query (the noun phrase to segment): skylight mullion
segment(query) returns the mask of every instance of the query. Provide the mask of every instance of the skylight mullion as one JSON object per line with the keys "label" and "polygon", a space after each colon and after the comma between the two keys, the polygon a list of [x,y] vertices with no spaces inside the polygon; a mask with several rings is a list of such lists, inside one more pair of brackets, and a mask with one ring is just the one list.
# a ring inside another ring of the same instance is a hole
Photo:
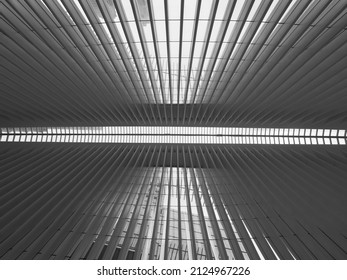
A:
{"label": "skylight mullion", "polygon": [[[180,7],[181,8],[180,15],[180,21],[179,40],[179,56],[178,61],[179,59],[178,70],[177,90],[177,96],[178,94],[177,101],[177,125],[179,124],[180,120],[180,112],[181,96],[181,80],[183,77],[181,76],[182,70],[182,50],[183,38],[184,28],[183,30],[184,23],[184,19],[185,1],[181,0]],[[180,247],[180,256],[182,256],[182,251]]]}
{"label": "skylight mullion", "polygon": [[[149,96],[147,92],[150,87],[148,85],[148,80],[145,74],[144,63],[143,65],[141,59],[143,58],[139,52],[143,50],[137,48],[136,44],[139,43],[138,32],[137,28],[134,30],[135,21],[128,21],[134,18],[131,7],[124,8],[123,4],[128,3],[123,1],[120,3],[114,1],[120,20],[118,28],[122,33],[124,37],[122,40],[122,44],[120,47],[124,46],[125,53],[125,57],[129,59],[130,65],[134,72],[134,81],[136,81],[137,87],[136,91],[139,99],[143,108],[143,102],[147,103],[150,102]],[[148,113],[145,111],[146,115]],[[130,64],[133,63],[133,65]]]}
{"label": "skylight mullion", "polygon": [[172,85],[172,79],[171,62],[170,43],[170,32],[169,21],[170,21],[169,17],[168,4],[168,0],[164,0],[165,21],[166,37],[167,60],[168,66],[168,76],[169,86],[170,106],[170,113],[171,125],[173,122],[173,109],[172,105],[173,101],[173,95],[172,97],[173,92]]}
{"label": "skylight mullion", "polygon": [[[161,120],[161,114],[158,106],[159,102],[157,98],[159,94],[156,82],[155,83],[154,69],[151,62],[151,57],[148,49],[148,45],[147,41],[150,41],[151,38],[147,38],[144,29],[143,25],[141,21],[140,15],[137,14],[138,10],[136,5],[138,5],[133,1],[135,0],[131,0],[131,4],[136,24],[139,35],[140,41],[142,48],[144,56],[145,63],[147,68],[147,72],[149,73],[149,78],[152,86],[150,92],[152,92],[152,96],[154,97],[154,102],[156,105],[160,122]],[[153,110],[152,111],[153,116],[154,120],[154,123],[158,123],[155,116]],[[147,4],[146,3],[147,12],[149,13]],[[142,10],[145,7],[141,7]],[[141,12],[144,13],[144,11]]]}
{"label": "skylight mullion", "polygon": [[[219,0],[213,0],[211,10],[209,11],[208,22],[207,21],[206,31],[204,32],[204,36],[202,50],[198,64],[197,68],[198,73],[197,78],[193,86],[193,102],[191,103],[202,103],[202,98],[201,100],[197,99],[197,95],[201,93],[200,92],[199,88],[202,83],[201,79],[205,78],[205,75],[202,75],[202,71],[205,63],[206,55],[208,49],[210,44],[210,39],[212,32],[213,27],[215,22],[214,21],[216,15],[219,2]],[[198,115],[197,113],[195,118],[194,123],[196,123]],[[192,110],[189,119],[190,117],[191,120],[193,111]],[[201,25],[200,23],[200,27],[201,29]],[[204,9],[201,10],[204,11]]]}
{"label": "skylight mullion", "polygon": [[[128,16],[126,15],[132,11],[126,12],[123,7],[118,1],[114,1],[115,6],[119,16],[121,24],[125,34],[127,42],[129,45],[131,54],[134,60],[136,67],[138,73],[143,87],[143,94],[145,95],[146,103],[150,103],[150,99],[148,95],[148,90],[150,87],[147,79],[144,73],[145,71],[141,62],[142,59],[134,42],[134,35],[138,35],[138,34],[133,34],[133,31],[127,21]],[[142,107],[145,114],[148,120],[151,119],[144,105],[145,105],[142,101],[141,103]],[[153,109],[154,108],[150,107],[152,115],[154,116]],[[135,33],[138,31],[134,30]],[[139,99],[143,101],[145,100]]]}
{"label": "skylight mullion", "polygon": [[[213,92],[209,89],[215,75],[217,59],[221,50],[227,30],[229,26],[232,15],[235,7],[236,1],[228,1],[227,6],[224,12],[222,20],[223,20],[217,35],[217,44],[214,48],[211,57],[215,59],[212,59],[209,63],[207,72],[205,76],[205,80],[202,85],[203,93],[202,101],[206,99],[205,98],[206,93],[207,94],[206,98],[209,101],[205,102],[206,104],[206,108],[203,113],[200,122],[201,124],[211,104],[212,97],[214,93],[215,87],[213,87]],[[201,102],[199,106],[198,113],[199,113],[203,103],[202,102]],[[218,84],[215,82],[215,86]],[[218,12],[221,8],[216,11]],[[219,5],[222,7],[224,5]],[[210,117],[208,115],[208,120]]]}
{"label": "skylight mullion", "polygon": [[[149,15],[150,19],[151,29],[153,40],[153,45],[155,54],[154,54],[157,66],[157,73],[159,80],[161,91],[161,98],[162,98],[161,102],[165,108],[165,103],[166,104],[169,104],[169,99],[166,93],[168,91],[166,87],[167,65],[166,41],[165,23],[163,24],[165,18],[164,13],[164,5],[163,1],[156,1],[154,6],[151,0],[147,0],[148,5],[149,9]],[[165,109],[165,118],[167,123],[166,113]]]}
{"label": "skylight mullion", "polygon": [[[81,1],[81,5],[84,10],[87,17],[96,35],[100,41],[101,45],[100,50],[104,50],[106,55],[107,55],[114,70],[110,69],[106,70],[108,76],[117,90],[117,96],[126,102],[127,107],[133,114],[136,117],[130,105],[129,100],[127,97],[130,96],[131,101],[133,102],[131,95],[126,95],[124,99],[122,92],[132,90],[125,84],[122,83],[126,81],[125,76],[121,73],[125,73],[118,65],[118,64],[114,62],[119,60],[119,55],[117,50],[113,49],[110,44],[110,40],[113,42],[112,36],[109,38],[106,36],[104,28],[107,28],[106,24],[102,23],[106,26],[103,28],[99,23],[95,13],[89,5],[89,3],[85,1]],[[125,114],[129,116],[127,110],[122,110]],[[105,61],[103,64],[108,65]],[[114,71],[116,72],[116,76],[114,75]]]}
{"label": "skylight mullion", "polygon": [[[251,10],[252,4],[255,1],[248,1],[244,2],[238,1],[234,9],[232,17],[234,17],[234,13],[237,20],[229,39],[230,45],[226,47],[225,52],[224,50],[224,55],[227,59],[219,64],[216,70],[218,74],[218,78],[215,78],[214,92],[215,98],[213,98],[214,105],[211,111],[211,117],[215,111],[217,107],[222,101],[222,97],[224,97],[226,93],[220,90],[221,89],[216,90],[217,86],[220,88],[223,88],[223,85],[227,82],[224,76],[228,75],[228,71],[227,66],[229,62],[233,58],[235,50],[237,46],[237,42],[242,31],[244,27],[248,16]],[[211,122],[215,122],[220,113],[219,111]],[[241,3],[243,4],[241,8]]]}
{"label": "skylight mullion", "polygon": [[[189,62],[186,83],[185,95],[184,110],[183,120],[185,121],[186,117],[186,114],[188,114],[187,109],[188,97],[189,95],[189,103],[193,103],[191,101],[191,90],[190,88],[192,72],[193,63],[195,47],[196,43],[196,39],[199,22],[199,18],[201,9],[201,2],[203,1],[197,1],[194,23],[192,39],[192,43],[190,49]],[[191,121],[190,117],[189,116],[187,123]],[[193,111],[193,108],[189,109]]]}
{"label": "skylight mullion", "polygon": [[[157,31],[155,21],[156,20],[153,15],[154,11],[153,12],[152,2],[151,0],[147,0],[147,5],[149,13],[150,22],[152,35],[154,49],[155,51],[155,59],[156,61],[158,74],[159,78],[161,95],[162,99],[160,103],[161,103],[165,104],[165,100],[164,96],[165,90],[163,83],[162,68],[161,55],[159,51],[159,48],[157,40],[158,40]],[[163,104],[164,108],[164,116],[166,123],[167,121],[167,117],[165,107]]]}

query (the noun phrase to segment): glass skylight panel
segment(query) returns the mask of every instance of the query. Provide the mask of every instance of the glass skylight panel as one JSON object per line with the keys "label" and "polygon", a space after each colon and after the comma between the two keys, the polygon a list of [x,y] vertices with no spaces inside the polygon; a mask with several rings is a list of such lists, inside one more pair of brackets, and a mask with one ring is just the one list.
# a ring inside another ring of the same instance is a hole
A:
{"label": "glass skylight panel", "polygon": [[332,137],[336,137],[338,132],[337,130],[331,130],[331,135]]}
{"label": "glass skylight panel", "polygon": [[346,133],[346,131],[344,130],[339,130],[339,132],[338,136],[340,137],[344,137]]}
{"label": "glass skylight panel", "polygon": [[[197,127],[163,126],[159,127],[155,126],[144,127],[140,126],[124,126],[120,127],[75,127],[57,128],[51,127],[47,128],[43,127],[26,129],[27,128],[2,128],[1,142],[71,142],[82,143],[86,142],[109,143],[170,143],[182,144],[186,143],[207,144],[216,144],[220,143],[229,144],[259,144],[274,145],[278,144],[305,145],[345,145],[346,141],[345,136],[337,136],[337,130],[330,137],[330,129],[321,130],[321,137],[310,136],[306,135],[308,129],[285,129],[283,134],[279,133],[280,137],[276,137],[276,130],[281,133],[281,129],[267,128],[243,128],[227,127]],[[343,129],[340,135],[345,135]],[[329,133],[322,133],[327,130]],[[263,135],[258,138],[257,135]]]}
{"label": "glass skylight panel", "polygon": [[[197,85],[194,81],[199,80],[199,84],[205,77],[205,72],[200,76],[196,76],[202,60],[211,58],[211,61],[218,60],[215,64],[214,71],[218,69],[218,64],[222,62],[225,55],[224,52],[230,38],[233,34],[235,20],[240,20],[241,11],[248,5],[243,1],[237,1],[233,11],[232,20],[228,26],[226,35],[222,44],[222,48],[217,57],[211,57],[218,44],[214,43],[221,31],[222,22],[225,18],[227,9],[231,5],[229,1],[223,0],[218,2],[207,0],[201,2],[201,9],[198,18],[198,29],[193,56],[190,52],[195,18],[199,1],[171,1],[157,0],[147,1],[133,0],[133,7],[130,1],[122,0],[114,2],[121,13],[120,17],[117,13],[113,3],[109,4],[102,4],[103,10],[115,21],[106,23],[97,5],[84,4],[81,6],[79,1],[74,1],[78,13],[89,26],[88,30],[93,32],[95,41],[99,43],[98,37],[82,7],[85,5],[95,12],[97,19],[93,24],[99,24],[107,35],[105,38],[115,45],[114,50],[118,56],[120,51],[113,40],[109,29],[112,24],[119,34],[121,41],[119,42],[121,46],[130,46],[125,48],[126,59],[131,61],[135,71],[134,75],[138,78],[140,83],[135,87],[139,96],[149,94],[148,98],[142,99],[147,102],[170,103],[193,103],[208,102],[210,98],[203,98],[202,93],[213,84],[208,96],[212,96],[211,94],[218,82],[213,80],[220,77],[213,72],[208,82]],[[217,10],[210,42],[206,42],[209,22],[211,24],[213,6],[218,3]],[[262,2],[257,0],[253,4],[248,20],[252,17]],[[178,66],[179,47],[182,43],[182,57],[180,70]],[[207,57],[202,57],[203,44],[208,44]],[[180,44],[180,28],[182,20],[184,30],[182,42]],[[151,81],[147,71],[154,72],[155,81]],[[162,75],[164,89],[160,87],[159,71]],[[207,70],[210,61],[206,61],[203,65],[203,71]],[[149,85],[150,89],[144,91],[142,83]],[[149,22],[151,12],[153,16],[153,27]],[[136,25],[134,11],[139,21],[141,25]],[[241,35],[246,32],[248,23],[245,24]],[[192,69],[189,69],[191,55],[193,59]],[[177,90],[178,78],[182,90]],[[168,15],[165,14],[165,3],[167,3]],[[183,19],[181,19],[181,7],[183,3]],[[125,27],[130,27],[124,29],[120,22],[121,17]],[[169,73],[169,59],[171,63],[171,73]],[[154,42],[159,49],[156,54]],[[102,43],[99,51],[104,53]],[[140,38],[139,30],[145,36]],[[166,51],[169,45],[170,54]],[[147,61],[150,65],[145,64],[145,56]],[[124,79],[130,79],[126,74]],[[135,60],[139,62],[135,67]],[[166,34],[168,25],[169,34]],[[191,81],[188,85],[188,76]],[[153,38],[154,33],[158,38]],[[139,41],[144,40],[144,45]],[[136,52],[132,47],[136,46]],[[65,9],[64,4],[60,5]],[[196,98],[191,97],[196,94]]]}

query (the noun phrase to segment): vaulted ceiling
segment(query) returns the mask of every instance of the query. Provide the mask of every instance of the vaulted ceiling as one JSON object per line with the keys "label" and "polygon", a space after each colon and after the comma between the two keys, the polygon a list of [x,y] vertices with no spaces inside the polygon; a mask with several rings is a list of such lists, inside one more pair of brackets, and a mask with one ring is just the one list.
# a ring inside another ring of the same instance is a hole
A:
{"label": "vaulted ceiling", "polygon": [[346,135],[347,121],[347,2],[338,0],[174,0],[1,0],[0,93],[0,258],[11,259],[347,259],[347,171]]}

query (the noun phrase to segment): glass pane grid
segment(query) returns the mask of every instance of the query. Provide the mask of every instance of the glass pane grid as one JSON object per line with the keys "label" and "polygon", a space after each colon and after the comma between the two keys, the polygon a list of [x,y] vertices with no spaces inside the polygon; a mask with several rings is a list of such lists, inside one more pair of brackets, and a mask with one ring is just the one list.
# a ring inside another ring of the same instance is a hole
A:
{"label": "glass pane grid", "polygon": [[345,145],[346,141],[346,130],[324,129],[289,129],[275,128],[215,127],[205,127],[153,126],[124,126],[120,127],[56,127],[2,128],[0,142],[61,142],[84,143],[147,143],[188,144],[232,144],[253,145],[257,144],[266,145]]}

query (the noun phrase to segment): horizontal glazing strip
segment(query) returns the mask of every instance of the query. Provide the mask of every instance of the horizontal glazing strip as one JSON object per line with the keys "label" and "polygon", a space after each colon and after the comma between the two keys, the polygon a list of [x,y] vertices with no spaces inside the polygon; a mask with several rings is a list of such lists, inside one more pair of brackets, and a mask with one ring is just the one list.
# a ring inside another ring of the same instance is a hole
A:
{"label": "horizontal glazing strip", "polygon": [[76,127],[15,127],[1,128],[1,134],[28,135],[32,134],[69,135],[149,135],[173,135],[177,136],[194,135],[219,136],[281,136],[304,137],[326,137],[343,138],[347,137],[346,130],[340,129],[327,129],[293,128],[261,128],[239,127],[205,127],[173,126],[80,126]]}
{"label": "horizontal glazing strip", "polygon": [[278,145],[346,145],[346,139],[344,136],[340,137],[333,137],[330,132],[327,136],[324,135],[320,137],[314,136],[282,136],[275,135],[259,136],[251,135],[235,136],[227,134],[215,134],[211,131],[210,134],[187,134],[169,133],[164,132],[155,134],[136,133],[136,131],[131,131],[130,134],[107,134],[100,132],[97,134],[88,134],[85,132],[80,134],[70,133],[45,133],[41,132],[36,134],[30,133],[5,133],[1,135],[1,142],[43,142],[78,143],[156,143],[179,144],[255,144]]}

